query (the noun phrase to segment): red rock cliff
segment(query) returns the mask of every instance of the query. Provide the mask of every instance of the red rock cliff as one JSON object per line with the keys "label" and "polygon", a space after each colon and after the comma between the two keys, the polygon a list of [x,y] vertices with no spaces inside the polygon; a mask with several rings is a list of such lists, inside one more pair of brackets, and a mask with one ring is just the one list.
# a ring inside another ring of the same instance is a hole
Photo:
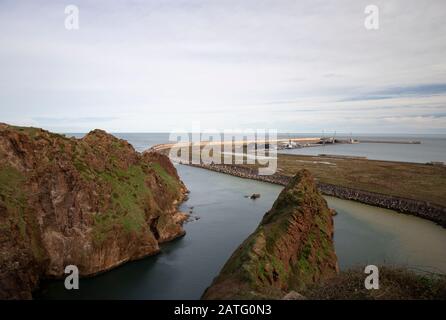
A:
{"label": "red rock cliff", "polygon": [[232,255],[212,284],[203,295],[203,299],[275,299],[284,297],[288,291],[301,291],[309,285],[336,275],[338,271],[338,266],[333,244],[333,220],[331,211],[317,189],[312,176],[307,170],[302,170],[291,181],[280,194],[270,211],[266,213],[259,226]]}
{"label": "red rock cliff", "polygon": [[159,252],[159,243],[171,240],[185,233],[181,226],[185,216],[177,211],[177,206],[184,198],[187,191],[168,157],[152,153],[138,154],[130,144],[100,130],[92,131],[82,139],[68,138],[39,129],[31,128],[21,128],[0,124],[0,298],[32,298],[31,292],[38,286],[39,278],[63,277],[65,265],[77,265],[82,276],[92,275],[115,267],[127,261],[141,258]]}

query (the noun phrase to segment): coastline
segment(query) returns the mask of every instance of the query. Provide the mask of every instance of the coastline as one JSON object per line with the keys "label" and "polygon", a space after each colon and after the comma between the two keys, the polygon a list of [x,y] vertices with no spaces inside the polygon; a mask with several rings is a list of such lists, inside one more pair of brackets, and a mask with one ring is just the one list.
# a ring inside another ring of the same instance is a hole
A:
{"label": "coastline", "polygon": [[[356,201],[365,204],[396,211],[401,213],[413,215],[425,219],[430,220],[446,229],[446,208],[438,205],[427,202],[366,191],[351,188],[343,187],[325,183],[317,182],[317,186],[323,195],[331,196],[342,199]],[[292,177],[280,174],[276,174],[268,176],[262,176],[257,174],[256,170],[244,167],[233,165],[215,165],[193,164],[182,164],[185,165],[195,167],[243,178],[265,182],[283,186],[287,185]]]}

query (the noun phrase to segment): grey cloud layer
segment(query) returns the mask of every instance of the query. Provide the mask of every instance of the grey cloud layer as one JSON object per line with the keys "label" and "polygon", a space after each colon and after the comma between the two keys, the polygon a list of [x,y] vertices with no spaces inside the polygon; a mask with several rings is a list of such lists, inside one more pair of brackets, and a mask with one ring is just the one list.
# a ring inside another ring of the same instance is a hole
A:
{"label": "grey cloud layer", "polygon": [[[0,2],[0,93],[0,121],[42,126],[59,131],[85,131],[98,127],[113,131],[166,131],[179,128],[189,128],[198,120],[203,128],[218,129],[243,126],[276,128],[282,131],[319,131],[324,130],[415,132],[446,132],[446,121],[441,110],[446,110],[446,27],[444,21],[446,2],[440,0],[346,1],[285,0],[255,1],[161,1],[75,1],[80,10],[80,31],[67,31],[64,27],[64,4],[57,1],[4,1]],[[363,27],[365,6],[372,2],[381,9],[381,26],[379,31],[368,31]]]}

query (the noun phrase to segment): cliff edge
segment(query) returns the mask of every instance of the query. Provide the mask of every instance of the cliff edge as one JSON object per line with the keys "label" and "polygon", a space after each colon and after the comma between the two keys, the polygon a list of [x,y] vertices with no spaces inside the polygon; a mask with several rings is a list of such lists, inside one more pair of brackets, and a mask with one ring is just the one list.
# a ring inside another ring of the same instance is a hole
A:
{"label": "cliff edge", "polygon": [[337,258],[335,254],[333,243],[333,222],[332,213],[325,200],[318,191],[313,178],[308,170],[302,170],[295,176],[280,194],[270,211],[266,213],[257,229],[243,243],[232,255],[210,287],[203,294],[203,299],[281,299],[290,291],[300,291],[312,284],[332,277],[338,273]]}
{"label": "cliff edge", "polygon": [[128,143],[100,130],[92,131],[81,139],[69,138],[40,129],[16,127],[0,123],[0,299],[23,299],[32,298],[32,291],[36,289],[41,278],[58,278],[64,276],[64,268],[68,265],[77,265],[82,276],[93,275],[113,268],[127,261],[138,259],[159,252],[159,244],[185,234],[182,225],[185,215],[177,211],[177,205],[185,198],[187,190],[169,159],[163,155],[152,153],[140,154]]}

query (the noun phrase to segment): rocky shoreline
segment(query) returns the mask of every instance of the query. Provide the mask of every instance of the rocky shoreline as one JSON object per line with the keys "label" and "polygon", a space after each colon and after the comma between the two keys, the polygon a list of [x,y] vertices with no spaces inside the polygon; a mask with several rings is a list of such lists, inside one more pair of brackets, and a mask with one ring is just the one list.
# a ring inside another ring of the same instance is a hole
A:
{"label": "rocky shoreline", "polygon": [[[393,210],[405,214],[409,214],[432,221],[446,228],[446,208],[432,203],[420,201],[360,190],[323,183],[317,181],[317,185],[322,194],[342,199],[355,201],[370,205]],[[209,165],[199,164],[185,164],[187,165],[244,178],[286,186],[292,178],[292,177],[277,173],[269,176],[264,176],[258,175],[257,170],[235,165],[217,165],[213,164]]]}

